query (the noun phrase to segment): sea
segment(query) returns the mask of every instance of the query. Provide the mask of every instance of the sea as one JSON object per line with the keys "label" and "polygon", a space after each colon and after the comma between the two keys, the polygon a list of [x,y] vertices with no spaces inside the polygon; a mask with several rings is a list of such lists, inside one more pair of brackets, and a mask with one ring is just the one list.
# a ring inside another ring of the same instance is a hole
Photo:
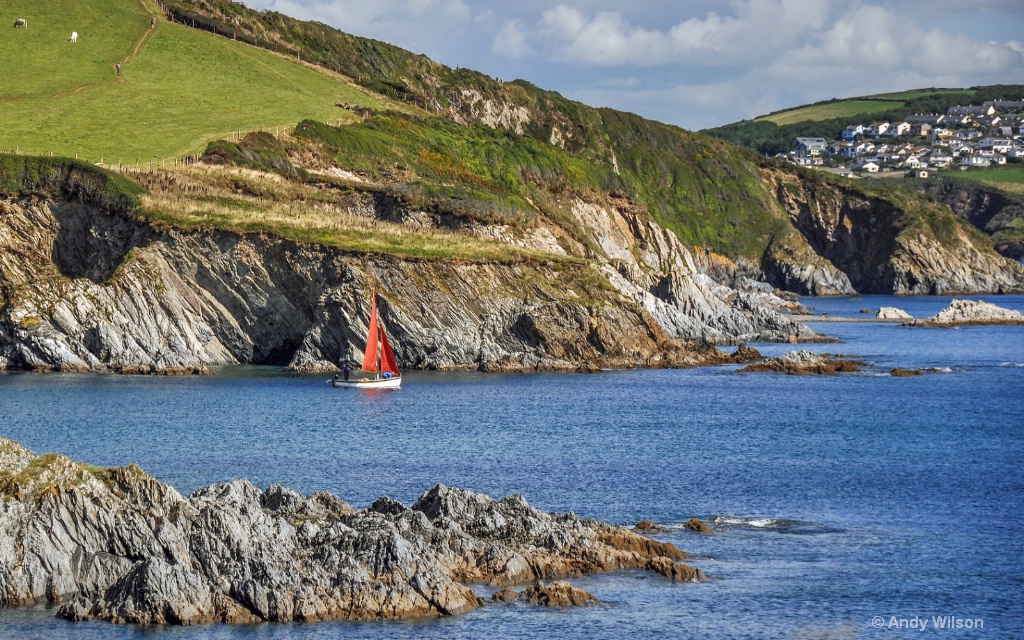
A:
{"label": "sea", "polygon": [[[362,508],[384,494],[409,504],[438,482],[500,497],[520,493],[542,510],[577,514],[627,526],[648,518],[669,528],[657,536],[687,551],[709,579],[701,584],[677,584],[643,571],[623,571],[574,580],[601,600],[600,606],[551,610],[523,604],[489,605],[463,616],[410,622],[280,624],[164,628],[60,621],[48,606],[0,609],[0,639],[248,639],[305,640],[335,638],[1024,638],[1024,327],[913,328],[869,320],[880,306],[897,306],[920,318],[947,306],[949,297],[860,296],[803,299],[821,318],[858,318],[857,322],[811,322],[811,326],[843,341],[837,345],[753,345],[770,356],[798,348],[855,356],[868,363],[864,373],[820,377],[738,373],[738,366],[568,374],[406,373],[401,391],[367,392],[332,388],[320,376],[292,375],[275,368],[229,368],[207,377],[165,378],[106,375],[0,374],[0,434],[41,453],[51,451],[102,466],[135,464],[186,493],[208,484],[245,477],[262,488],[277,482],[304,492],[327,490]],[[717,531],[711,536],[688,532],[680,525],[696,515]],[[1024,295],[981,298],[1024,312]],[[893,367],[938,369],[920,377],[892,377]]]}

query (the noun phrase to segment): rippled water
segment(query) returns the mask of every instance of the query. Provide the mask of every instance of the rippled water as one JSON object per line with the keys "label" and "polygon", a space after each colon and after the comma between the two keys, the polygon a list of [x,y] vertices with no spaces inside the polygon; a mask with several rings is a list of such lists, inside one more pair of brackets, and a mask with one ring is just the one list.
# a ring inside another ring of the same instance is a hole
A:
{"label": "rippled water", "polygon": [[[692,561],[712,578],[702,585],[678,585],[634,571],[577,580],[605,603],[597,608],[557,611],[524,606],[490,606],[458,618],[408,623],[333,623],[161,629],[66,623],[44,608],[0,610],[0,638],[315,638],[708,636],[713,637],[954,637],[932,632],[931,615],[984,619],[982,637],[1015,637],[1024,626],[1024,534],[1024,327],[914,329],[879,323],[813,324],[845,342],[811,349],[860,355],[873,365],[867,373],[828,378],[737,374],[734,367],[671,371],[625,371],[586,375],[408,373],[402,391],[372,393],[328,388],[322,376],[289,376],[272,369],[233,369],[205,379],[67,375],[0,375],[0,434],[31,447],[102,465],[136,464],[185,492],[212,482],[244,477],[263,487],[276,481],[306,492],[327,489],[360,507],[385,494],[409,503],[438,481],[500,496],[522,492],[535,506],[627,524],[646,518],[673,525],[695,516],[710,520],[719,533],[708,538],[676,528],[661,537],[701,556]],[[917,316],[932,315],[950,299],[866,297],[804,300],[833,316],[861,316],[859,309],[897,305]],[[927,632],[873,630],[875,615],[928,618]],[[948,368],[951,372],[910,378],[888,376],[894,366]],[[1024,310],[1024,296],[991,298],[1002,306]],[[790,345],[756,345],[768,354],[786,352]]]}

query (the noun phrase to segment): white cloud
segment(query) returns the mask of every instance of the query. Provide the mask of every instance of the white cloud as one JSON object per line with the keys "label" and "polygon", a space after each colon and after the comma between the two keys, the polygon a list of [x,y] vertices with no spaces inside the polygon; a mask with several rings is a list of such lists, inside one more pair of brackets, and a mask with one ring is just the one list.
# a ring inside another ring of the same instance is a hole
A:
{"label": "white cloud", "polygon": [[952,77],[1018,71],[1024,67],[1024,57],[1016,43],[979,42],[958,34],[952,34],[936,28],[925,29],[904,17],[880,7],[861,6],[843,15],[828,29],[800,47],[780,53],[777,59],[767,69],[768,74],[785,79],[811,78],[820,79],[835,74],[864,74],[884,72],[925,77]]}
{"label": "white cloud", "polygon": [[712,12],[701,18],[694,17],[681,21],[667,30],[649,29],[632,24],[616,11],[603,11],[590,19],[577,8],[563,5],[544,11],[536,29],[538,39],[547,44],[549,58],[583,64],[653,66],[674,63],[731,64],[769,53],[781,46],[789,45],[826,23],[830,10],[830,2],[826,0],[743,0],[733,2],[734,15],[723,16]]}
{"label": "white cloud", "polygon": [[512,58],[521,58],[532,52],[527,40],[528,36],[521,20],[512,20],[504,23],[493,40],[492,48],[495,53]]}

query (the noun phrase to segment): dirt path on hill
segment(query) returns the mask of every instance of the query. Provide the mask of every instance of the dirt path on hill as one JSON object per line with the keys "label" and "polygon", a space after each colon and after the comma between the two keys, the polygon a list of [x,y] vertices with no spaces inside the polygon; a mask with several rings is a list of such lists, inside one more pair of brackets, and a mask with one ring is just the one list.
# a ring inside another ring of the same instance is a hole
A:
{"label": "dirt path on hill", "polygon": [[[123,72],[123,67],[134,57],[138,55],[140,49],[151,34],[155,30],[156,26],[151,19],[151,25],[141,37],[134,47],[133,52],[120,61],[122,68],[122,72],[118,77],[117,83],[122,84],[126,81],[126,77]],[[156,18],[157,14],[153,12],[146,0],[140,0],[140,3],[147,14],[152,18]]]}

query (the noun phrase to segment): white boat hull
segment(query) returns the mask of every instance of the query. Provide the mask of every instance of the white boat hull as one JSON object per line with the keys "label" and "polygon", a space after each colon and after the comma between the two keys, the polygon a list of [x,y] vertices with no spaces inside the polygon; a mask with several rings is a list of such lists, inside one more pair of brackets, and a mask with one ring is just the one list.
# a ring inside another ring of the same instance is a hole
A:
{"label": "white boat hull", "polygon": [[398,389],[401,384],[401,376],[397,376],[389,378],[371,379],[366,379],[345,381],[340,379],[330,381],[333,387],[338,388],[377,389]]}

